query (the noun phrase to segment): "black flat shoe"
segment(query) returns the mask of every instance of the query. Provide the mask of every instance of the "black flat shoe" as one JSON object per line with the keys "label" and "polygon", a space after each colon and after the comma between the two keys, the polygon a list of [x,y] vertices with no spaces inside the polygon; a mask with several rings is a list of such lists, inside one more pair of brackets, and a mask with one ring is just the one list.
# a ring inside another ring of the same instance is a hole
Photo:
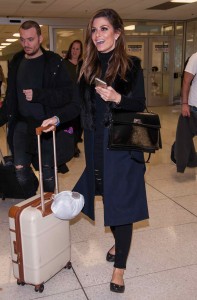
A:
{"label": "black flat shoe", "polygon": [[110,291],[118,293],[124,293],[125,289],[125,285],[120,285],[110,282]]}
{"label": "black flat shoe", "polygon": [[110,253],[108,250],[106,257],[106,260],[109,262],[115,262],[115,255]]}

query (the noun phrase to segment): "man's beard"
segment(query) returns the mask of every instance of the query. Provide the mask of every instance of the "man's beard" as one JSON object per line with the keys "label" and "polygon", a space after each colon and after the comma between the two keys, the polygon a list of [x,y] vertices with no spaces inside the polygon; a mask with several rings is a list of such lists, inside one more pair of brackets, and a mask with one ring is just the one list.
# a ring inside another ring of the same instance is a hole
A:
{"label": "man's beard", "polygon": [[25,54],[26,53],[29,57],[33,56],[39,52],[40,48],[41,47],[37,48],[34,52],[30,53],[26,52],[25,49],[24,47]]}

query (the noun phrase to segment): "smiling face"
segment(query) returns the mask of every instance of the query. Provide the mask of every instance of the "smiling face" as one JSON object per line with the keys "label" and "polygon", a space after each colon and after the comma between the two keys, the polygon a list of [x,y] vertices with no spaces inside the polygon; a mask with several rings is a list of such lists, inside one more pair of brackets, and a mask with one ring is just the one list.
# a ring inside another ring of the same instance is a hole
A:
{"label": "smiling face", "polygon": [[113,26],[110,23],[107,18],[103,17],[98,17],[100,18],[95,18],[92,24],[92,35],[91,33],[92,40],[94,44],[99,52],[105,53],[109,52],[115,48],[116,41],[118,38],[120,34],[120,32],[114,30]]}

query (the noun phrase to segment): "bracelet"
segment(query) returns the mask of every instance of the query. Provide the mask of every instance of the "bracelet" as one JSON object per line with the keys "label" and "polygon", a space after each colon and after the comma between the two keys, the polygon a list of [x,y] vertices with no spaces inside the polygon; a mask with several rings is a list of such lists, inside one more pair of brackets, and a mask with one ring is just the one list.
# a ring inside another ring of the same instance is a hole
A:
{"label": "bracelet", "polygon": [[55,125],[56,127],[60,125],[60,121],[58,117],[56,116],[54,116],[56,119],[57,120]]}

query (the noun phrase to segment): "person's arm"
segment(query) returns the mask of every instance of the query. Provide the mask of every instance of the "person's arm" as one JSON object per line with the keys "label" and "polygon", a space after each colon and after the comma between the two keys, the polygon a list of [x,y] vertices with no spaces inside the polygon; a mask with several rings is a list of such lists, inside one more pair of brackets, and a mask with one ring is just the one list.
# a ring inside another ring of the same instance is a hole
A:
{"label": "person's arm", "polygon": [[71,102],[71,103],[66,105],[65,108],[60,112],[62,113],[57,114],[50,118],[46,119],[42,122],[41,126],[45,127],[49,125],[52,125],[44,132],[48,132],[52,130],[53,128],[53,126],[58,126],[63,123],[69,121],[73,120],[73,119],[79,115],[80,111],[80,109],[79,104],[78,104],[75,102]]}
{"label": "person's arm", "polygon": [[56,57],[56,68],[54,67],[53,73],[51,75],[50,64],[46,66],[44,73],[44,88],[38,88],[28,89],[23,91],[26,97],[26,100],[35,103],[39,103],[43,105],[48,107],[55,108],[60,107],[67,103],[70,103],[73,96],[73,83],[71,80],[66,67],[65,61]]}
{"label": "person's arm", "polygon": [[53,116],[47,119],[46,119],[42,122],[41,126],[45,127],[49,125],[53,125],[47,129],[49,130],[45,130],[45,132],[48,132],[52,130],[54,125],[57,126],[61,125],[60,124],[68,122],[72,120],[77,117],[80,113],[80,99],[78,86],[75,86],[75,88],[73,92],[73,97],[72,101],[68,104],[64,105],[65,106],[60,109],[55,109],[53,110],[54,114]]}
{"label": "person's arm", "polygon": [[181,112],[183,116],[190,116],[190,110],[188,102],[189,93],[190,89],[191,83],[194,77],[194,75],[190,73],[185,71],[184,74],[182,86],[181,96],[182,100],[182,103]]}
{"label": "person's arm", "polygon": [[135,74],[135,82],[133,85],[132,91],[131,91],[127,94],[122,95],[120,105],[122,109],[138,112],[144,111],[144,110],[146,107],[146,101],[144,85],[144,80],[143,71],[140,67]]}
{"label": "person's arm", "polygon": [[60,122],[59,117],[55,116],[52,117],[47,119],[43,121],[41,125],[42,127],[46,127],[49,126],[49,128],[43,131],[46,132],[51,132],[49,131],[53,130],[54,126],[59,126]]}
{"label": "person's arm", "polygon": [[114,102],[117,105],[119,105],[121,101],[121,95],[117,92],[110,86],[106,86],[105,88],[100,86],[97,86],[95,87],[96,91],[104,101]]}
{"label": "person's arm", "polygon": [[144,83],[143,70],[141,69],[140,62],[138,59],[136,64],[136,61],[135,64],[129,74],[131,76],[130,81],[126,82],[123,83],[124,86],[128,85],[127,88],[128,92],[126,92],[123,94],[118,93],[116,90],[109,86],[106,88],[96,87],[96,91],[100,94],[101,98],[105,101],[109,101],[114,103],[115,105],[114,109],[115,108],[117,108],[134,111],[143,111],[145,108],[145,100],[146,102],[144,87]]}

